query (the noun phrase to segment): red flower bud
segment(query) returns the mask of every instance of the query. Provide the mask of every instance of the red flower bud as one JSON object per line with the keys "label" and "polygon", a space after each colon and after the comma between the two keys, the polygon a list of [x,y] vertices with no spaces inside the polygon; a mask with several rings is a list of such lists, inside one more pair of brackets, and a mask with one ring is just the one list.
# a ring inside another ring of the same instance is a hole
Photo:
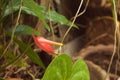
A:
{"label": "red flower bud", "polygon": [[55,45],[62,46],[64,44],[56,42],[48,40],[41,36],[35,37],[33,34],[32,36],[36,45],[41,49],[46,52],[50,54],[54,54],[55,52],[55,51],[52,47],[51,45]]}

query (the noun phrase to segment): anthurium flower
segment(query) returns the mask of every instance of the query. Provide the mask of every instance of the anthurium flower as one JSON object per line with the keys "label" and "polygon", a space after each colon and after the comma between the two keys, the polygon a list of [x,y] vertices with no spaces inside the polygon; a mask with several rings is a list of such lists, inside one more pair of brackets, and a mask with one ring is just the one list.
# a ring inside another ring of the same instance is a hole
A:
{"label": "anthurium flower", "polygon": [[52,45],[62,46],[64,44],[56,42],[49,40],[48,40],[41,36],[35,37],[33,34],[32,36],[36,45],[41,49],[49,54],[55,54],[55,51],[52,47]]}

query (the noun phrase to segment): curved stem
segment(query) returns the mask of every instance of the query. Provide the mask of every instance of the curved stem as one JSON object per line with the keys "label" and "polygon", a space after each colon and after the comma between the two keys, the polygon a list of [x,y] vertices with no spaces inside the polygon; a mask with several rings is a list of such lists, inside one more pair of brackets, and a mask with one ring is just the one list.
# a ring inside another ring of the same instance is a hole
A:
{"label": "curved stem", "polygon": [[83,0],[81,0],[80,4],[76,13],[71,25],[68,29],[64,35],[62,40],[61,43],[63,43],[65,38],[70,31],[78,15],[80,10],[83,3]]}
{"label": "curved stem", "polygon": [[21,13],[22,5],[23,0],[21,0],[21,1],[18,14],[16,23],[12,32],[11,38],[10,41],[5,49],[0,57],[0,60],[2,58],[7,51],[11,44],[12,44],[14,36],[15,31],[17,26],[18,26]]}
{"label": "curved stem", "polygon": [[120,51],[116,51],[117,47],[119,48],[119,43],[120,45],[119,41],[120,43],[119,38],[119,26],[117,20],[117,16],[116,5],[114,0],[111,0],[112,7],[113,9],[112,8],[113,15],[115,26],[115,32],[114,37],[115,41],[114,42],[114,48],[113,53],[111,58],[110,63],[108,67],[107,74],[105,78],[106,79],[110,71],[113,60],[116,52],[120,53],[118,52]]}

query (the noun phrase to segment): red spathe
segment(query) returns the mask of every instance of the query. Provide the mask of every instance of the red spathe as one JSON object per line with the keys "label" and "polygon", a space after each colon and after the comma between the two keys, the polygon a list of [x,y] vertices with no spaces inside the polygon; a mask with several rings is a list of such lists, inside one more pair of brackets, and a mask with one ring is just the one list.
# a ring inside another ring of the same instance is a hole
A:
{"label": "red spathe", "polygon": [[[52,43],[49,43],[49,40],[46,39],[40,36],[39,37],[35,37],[33,34],[32,36],[36,45],[41,49],[49,54],[54,54],[55,52],[55,51],[50,44]],[[50,42],[51,42],[52,41],[50,41]]]}

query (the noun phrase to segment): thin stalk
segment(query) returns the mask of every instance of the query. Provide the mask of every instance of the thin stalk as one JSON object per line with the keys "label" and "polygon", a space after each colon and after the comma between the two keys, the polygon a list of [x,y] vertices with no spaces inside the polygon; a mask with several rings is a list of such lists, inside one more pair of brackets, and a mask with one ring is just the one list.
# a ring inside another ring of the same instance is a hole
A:
{"label": "thin stalk", "polygon": [[71,25],[68,29],[64,35],[62,40],[61,43],[63,43],[65,38],[66,38],[67,35],[70,31],[78,15],[80,11],[81,7],[83,3],[83,0],[81,0],[80,4],[79,5],[78,9],[73,20]]}
{"label": "thin stalk", "polygon": [[[116,64],[115,75],[117,75],[118,65],[118,64],[120,61],[120,31],[119,24],[116,20],[117,28],[117,37],[118,41],[117,39],[118,42],[117,47],[117,51],[118,59],[116,60]],[[118,5],[119,7],[119,2],[120,0],[117,0],[117,1],[116,14],[117,14],[119,8]]]}
{"label": "thin stalk", "polygon": [[0,57],[0,60],[2,58],[7,51],[11,44],[12,44],[14,36],[15,31],[17,26],[18,26],[21,13],[22,5],[23,0],[21,0],[21,1],[18,14],[17,18],[16,23],[12,32],[11,38],[10,41],[5,49]]}
{"label": "thin stalk", "polygon": [[87,0],[86,5],[84,9],[81,13],[79,13],[77,17],[78,17],[85,13],[86,10],[88,6],[89,2],[89,0]]}
{"label": "thin stalk", "polygon": [[[82,12],[81,12],[76,16],[78,17],[85,13],[86,10],[88,6],[89,2],[89,0],[87,0],[85,7]],[[71,20],[75,18],[73,17],[72,17]]]}
{"label": "thin stalk", "polygon": [[30,45],[25,49],[23,53],[18,56],[13,60],[7,64],[3,66],[0,67],[0,71],[4,70],[4,69],[10,65],[15,63],[19,61],[25,54],[29,47],[33,45],[32,43],[31,45]]}
{"label": "thin stalk", "polygon": [[[116,50],[118,46],[117,46],[119,43],[119,39],[118,41],[119,37],[118,34],[119,36],[119,28],[117,20],[117,14],[116,7],[115,0],[111,0],[112,7],[113,9],[112,8],[113,16],[115,25],[115,29],[114,40],[115,38],[114,44],[114,48],[113,53],[111,58],[110,63],[108,67],[107,74],[105,79],[106,79],[110,71],[113,60],[116,52]],[[117,44],[117,42],[118,42],[118,43]],[[119,52],[118,51],[118,53],[119,53]]]}
{"label": "thin stalk", "polygon": [[53,42],[55,39],[54,31],[51,20],[51,16],[50,12],[51,2],[49,2],[49,7],[47,8],[49,8],[48,12],[49,16],[50,19],[49,20],[50,28],[51,30]]}

